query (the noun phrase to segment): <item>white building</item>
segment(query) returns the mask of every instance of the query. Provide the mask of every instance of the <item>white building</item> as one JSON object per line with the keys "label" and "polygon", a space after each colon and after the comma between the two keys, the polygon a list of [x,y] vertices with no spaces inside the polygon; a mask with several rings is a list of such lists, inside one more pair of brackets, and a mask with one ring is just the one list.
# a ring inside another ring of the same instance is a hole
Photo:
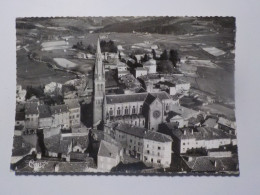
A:
{"label": "white building", "polygon": [[153,74],[157,72],[156,69],[157,69],[156,60],[152,59],[151,59],[147,61],[142,64],[143,66],[143,68],[147,69],[148,73],[149,74]]}
{"label": "white building", "polygon": [[117,166],[121,159],[120,156],[122,153],[119,148],[119,147],[103,140],[100,142],[100,146],[98,151],[97,160],[97,169],[103,172],[110,172],[113,167]]}
{"label": "white building", "polygon": [[77,99],[66,99],[68,100],[64,100],[65,104],[68,106],[69,112],[70,127],[80,126],[81,120],[80,121],[81,117],[80,105]]}
{"label": "white building", "polygon": [[135,70],[135,77],[137,78],[144,75],[147,75],[148,71],[148,70],[142,67],[137,67]]}
{"label": "white building", "polygon": [[52,116],[53,118],[53,127],[61,126],[62,128],[67,129],[70,127],[70,122],[69,117],[70,113],[67,105],[55,105],[50,107]]}
{"label": "white building", "polygon": [[176,152],[180,154],[186,153],[188,151],[194,149],[198,149],[202,148],[209,149],[216,149],[220,147],[220,146],[231,145],[235,145],[236,143],[236,137],[232,135],[225,134],[225,133],[218,129],[206,127],[186,128],[177,129],[173,129],[170,125],[166,124],[165,128],[167,128],[171,131],[173,140],[173,147],[175,151]]}
{"label": "white building", "polygon": [[157,166],[162,167],[169,167],[171,163],[171,149],[172,141],[171,137],[161,133],[150,131],[145,128],[138,127],[123,123],[110,123],[105,128],[105,132],[107,133],[117,141],[120,143],[123,148],[124,153],[131,156],[136,158],[150,165],[157,167]]}

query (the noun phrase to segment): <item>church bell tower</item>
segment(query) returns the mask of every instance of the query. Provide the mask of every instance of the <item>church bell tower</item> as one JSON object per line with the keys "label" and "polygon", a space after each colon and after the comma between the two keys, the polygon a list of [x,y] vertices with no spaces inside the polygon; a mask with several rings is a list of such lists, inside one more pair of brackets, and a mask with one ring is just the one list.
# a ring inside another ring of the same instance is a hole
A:
{"label": "church bell tower", "polygon": [[96,55],[95,68],[94,73],[94,77],[93,96],[93,128],[95,128],[99,125],[101,121],[103,121],[104,110],[104,106],[105,86],[105,72],[102,60],[102,55],[100,46],[100,42],[99,37],[97,43]]}

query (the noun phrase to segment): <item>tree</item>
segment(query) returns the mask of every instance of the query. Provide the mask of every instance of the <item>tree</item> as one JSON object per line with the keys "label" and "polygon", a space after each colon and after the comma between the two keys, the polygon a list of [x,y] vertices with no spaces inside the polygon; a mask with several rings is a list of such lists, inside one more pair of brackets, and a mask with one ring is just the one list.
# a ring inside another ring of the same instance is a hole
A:
{"label": "tree", "polygon": [[164,50],[160,57],[160,60],[168,60],[169,59],[167,50]]}
{"label": "tree", "polygon": [[153,48],[152,51],[153,59],[156,60],[157,59],[155,50]]}
{"label": "tree", "polygon": [[149,60],[149,58],[147,54],[145,54],[143,58],[140,60],[143,62],[145,62]]}
{"label": "tree", "polygon": [[178,51],[177,50],[171,49],[170,52],[169,60],[172,62],[174,67],[176,67],[177,62],[181,60],[179,58]]}

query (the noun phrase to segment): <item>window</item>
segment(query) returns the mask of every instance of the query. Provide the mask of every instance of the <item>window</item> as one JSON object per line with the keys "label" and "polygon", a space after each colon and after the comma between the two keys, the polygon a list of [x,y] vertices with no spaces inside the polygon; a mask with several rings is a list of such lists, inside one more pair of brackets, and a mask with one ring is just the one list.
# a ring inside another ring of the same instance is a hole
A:
{"label": "window", "polygon": [[160,164],[161,164],[161,160],[157,160],[157,163]]}
{"label": "window", "polygon": [[185,143],[182,144],[185,145]]}
{"label": "window", "polygon": [[77,114],[76,117],[79,118],[79,114]]}
{"label": "window", "polygon": [[151,162],[153,163],[153,158],[151,158]]}
{"label": "window", "polygon": [[147,157],[145,156],[144,155],[144,160],[147,161]]}
{"label": "window", "polygon": [[169,106],[167,102],[166,107],[166,111],[168,111],[169,110]]}
{"label": "window", "polygon": [[139,109],[139,112],[141,115],[142,111],[142,104]]}
{"label": "window", "polygon": [[162,149],[160,148],[162,147],[158,146],[158,150]]}
{"label": "window", "polygon": [[113,111],[112,108],[110,108],[109,113],[111,115],[113,115]]}
{"label": "window", "polygon": [[149,148],[149,145],[147,143],[147,148]]}
{"label": "window", "polygon": [[147,150],[147,154],[150,154],[150,152],[151,151]]}
{"label": "window", "polygon": [[118,107],[117,111],[117,115],[120,115],[120,107]]}
{"label": "window", "polygon": [[135,126],[137,126],[137,121],[135,121]]}
{"label": "window", "polygon": [[132,139],[130,139],[130,143],[132,143]]}
{"label": "window", "polygon": [[143,119],[143,125],[145,125],[145,121]]}
{"label": "window", "polygon": [[160,156],[160,153],[158,151],[158,156]]}
{"label": "window", "polygon": [[128,109],[129,108],[125,107],[125,115],[128,115]]}
{"label": "window", "polygon": [[135,114],[136,112],[135,106],[133,106],[132,110],[132,114]]}

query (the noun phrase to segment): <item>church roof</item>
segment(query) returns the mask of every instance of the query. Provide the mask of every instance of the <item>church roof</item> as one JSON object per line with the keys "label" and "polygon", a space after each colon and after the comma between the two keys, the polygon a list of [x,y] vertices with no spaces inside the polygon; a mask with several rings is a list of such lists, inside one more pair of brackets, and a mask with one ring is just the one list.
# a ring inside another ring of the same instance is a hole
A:
{"label": "church roof", "polygon": [[[145,100],[149,93],[140,93],[136,94],[124,94],[110,95],[106,95],[106,100],[107,104],[123,103],[130,102],[141,102],[145,101]],[[170,99],[172,98],[165,92],[158,92],[156,93],[150,93],[152,96],[157,97],[161,100]]]}

